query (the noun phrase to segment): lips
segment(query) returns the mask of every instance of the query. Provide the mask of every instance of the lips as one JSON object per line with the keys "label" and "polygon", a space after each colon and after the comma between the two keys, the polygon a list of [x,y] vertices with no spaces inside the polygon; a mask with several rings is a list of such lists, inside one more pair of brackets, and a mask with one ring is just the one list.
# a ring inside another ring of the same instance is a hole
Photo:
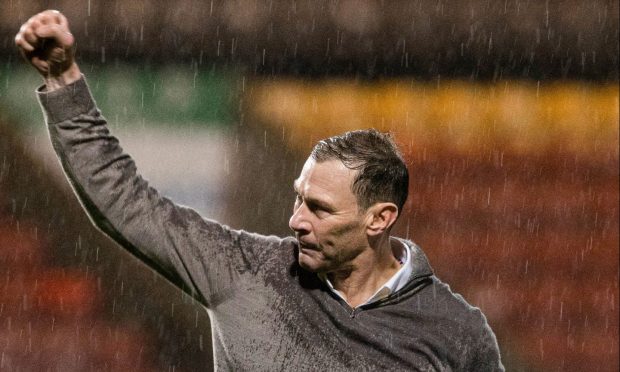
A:
{"label": "lips", "polygon": [[300,239],[298,239],[298,241],[300,249],[307,250],[312,250],[317,251],[319,250],[317,246],[314,244],[309,243],[304,241]]}

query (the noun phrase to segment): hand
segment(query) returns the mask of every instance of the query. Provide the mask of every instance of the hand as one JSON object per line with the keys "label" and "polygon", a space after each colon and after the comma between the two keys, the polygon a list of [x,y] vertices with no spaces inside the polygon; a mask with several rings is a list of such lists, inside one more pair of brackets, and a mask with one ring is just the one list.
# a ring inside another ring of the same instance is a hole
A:
{"label": "hand", "polygon": [[78,67],[74,60],[74,52],[75,40],[69,29],[67,18],[59,12],[54,10],[47,10],[32,17],[25,23],[21,27],[15,38],[15,43],[26,60],[34,66],[45,79],[47,91],[54,90],[80,79],[81,75]]}

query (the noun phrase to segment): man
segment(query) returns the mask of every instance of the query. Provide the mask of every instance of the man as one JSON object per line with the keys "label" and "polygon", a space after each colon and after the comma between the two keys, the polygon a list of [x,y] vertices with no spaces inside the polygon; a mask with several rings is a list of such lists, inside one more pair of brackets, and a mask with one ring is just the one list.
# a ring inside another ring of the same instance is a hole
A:
{"label": "man", "polygon": [[369,370],[455,370],[488,371],[503,370],[495,337],[480,311],[470,306],[434,275],[422,251],[411,242],[390,236],[390,231],[401,211],[407,196],[408,174],[404,163],[390,137],[372,130],[350,132],[318,142],[293,186],[297,194],[290,223],[296,238],[267,237],[235,230],[203,218],[191,209],[176,205],[153,189],[138,175],[134,163],[110,134],[73,57],[74,40],[64,16],[56,11],[46,11],[31,18],[17,33],[16,43],[26,58],[44,76],[45,84],[37,93],[48,123],[52,142],[70,182],[92,220],[102,231],[199,301],[208,309],[213,329],[215,364],[220,370]]}

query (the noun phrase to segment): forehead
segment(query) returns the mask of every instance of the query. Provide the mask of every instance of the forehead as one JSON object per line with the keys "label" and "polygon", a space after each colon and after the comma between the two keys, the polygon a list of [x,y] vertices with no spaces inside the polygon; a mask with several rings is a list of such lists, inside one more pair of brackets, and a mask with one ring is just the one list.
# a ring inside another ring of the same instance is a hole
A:
{"label": "forehead", "polygon": [[351,190],[351,188],[357,171],[347,168],[340,160],[330,160],[318,162],[310,157],[305,163],[300,175],[295,181],[294,186],[298,192],[316,197],[323,196],[336,196],[342,198],[346,197],[347,201],[356,200]]}

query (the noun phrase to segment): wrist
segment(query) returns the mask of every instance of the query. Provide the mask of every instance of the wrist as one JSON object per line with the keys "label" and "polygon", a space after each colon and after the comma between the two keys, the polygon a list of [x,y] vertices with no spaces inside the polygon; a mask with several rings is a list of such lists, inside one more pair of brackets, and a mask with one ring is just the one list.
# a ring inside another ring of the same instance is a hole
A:
{"label": "wrist", "polygon": [[81,78],[81,72],[79,68],[75,62],[73,62],[70,67],[59,75],[54,76],[50,75],[44,77],[45,85],[45,90],[49,92],[56,90],[73,83]]}

